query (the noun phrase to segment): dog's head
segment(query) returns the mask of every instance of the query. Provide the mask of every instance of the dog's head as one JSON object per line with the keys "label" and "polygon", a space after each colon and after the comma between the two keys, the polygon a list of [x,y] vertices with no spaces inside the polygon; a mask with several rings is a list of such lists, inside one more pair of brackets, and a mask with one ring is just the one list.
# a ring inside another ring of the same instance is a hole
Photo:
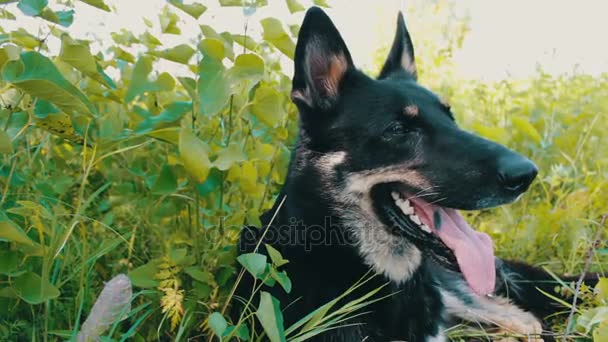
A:
{"label": "dog's head", "polygon": [[313,7],[307,13],[300,31],[296,50],[292,97],[299,109],[303,142],[326,176],[327,187],[350,206],[356,206],[378,221],[393,235],[398,236],[424,254],[433,256],[446,266],[460,269],[473,289],[479,293],[493,291],[494,263],[492,243],[488,236],[472,230],[455,209],[471,210],[492,207],[514,201],[528,188],[537,173],[537,168],[531,161],[505,147],[460,129],[456,124],[449,105],[431,91],[418,84],[413,45],[401,14],[398,18],[396,35],[391,50],[379,76],[374,80],[355,68],[350,54],[338,31],[324,12]]}

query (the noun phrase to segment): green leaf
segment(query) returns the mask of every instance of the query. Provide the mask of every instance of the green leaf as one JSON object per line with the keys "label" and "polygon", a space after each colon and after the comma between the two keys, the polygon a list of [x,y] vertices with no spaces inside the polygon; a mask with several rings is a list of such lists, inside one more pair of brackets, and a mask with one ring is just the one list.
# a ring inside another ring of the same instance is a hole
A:
{"label": "green leaf", "polygon": [[600,303],[608,304],[608,278],[600,278],[594,290],[597,294],[597,299],[598,299]]}
{"label": "green leaf", "polygon": [[30,304],[35,305],[43,303],[50,299],[57,298],[60,294],[59,290],[47,280],[32,272],[27,272],[13,280],[12,287],[20,298]]}
{"label": "green leaf", "polygon": [[37,16],[41,14],[43,10],[48,4],[48,0],[20,0],[17,6],[25,15],[30,16]]}
{"label": "green leaf", "polygon": [[275,88],[273,88],[268,85],[261,85],[256,91],[255,98],[250,110],[258,119],[270,127],[275,127],[285,115],[285,111],[282,104],[282,98]]}
{"label": "green leaf", "polygon": [[313,0],[313,3],[317,6],[321,7],[330,8],[330,5],[324,0]]}
{"label": "green leaf", "polygon": [[226,337],[232,334],[235,329],[236,329],[236,333],[235,331],[233,335],[244,341],[249,341],[250,336],[250,332],[246,322],[241,322],[238,327],[233,326],[229,326],[225,331],[222,337]]}
{"label": "green leaf", "polygon": [[161,41],[147,31],[140,36],[140,40],[146,47],[151,48],[161,45],[162,45]]}
{"label": "green leaf", "polygon": [[538,144],[542,141],[542,138],[534,126],[530,123],[528,119],[521,117],[514,117],[511,119],[514,126],[520,131],[532,139]]}
{"label": "green leaf", "polygon": [[128,277],[129,277],[134,286],[145,288],[151,288],[159,286],[159,281],[154,278],[159,271],[160,260],[153,260],[148,263],[132,270],[128,273]]}
{"label": "green leaf", "polygon": [[255,313],[268,337],[271,342],[285,342],[286,340],[282,313],[280,309],[280,305],[279,301],[267,292],[262,291],[260,297],[260,304],[258,309]]}
{"label": "green leaf", "polygon": [[3,8],[0,8],[0,19],[9,20],[14,20],[16,19],[15,15]]}
{"label": "green leaf", "polygon": [[177,187],[177,181],[174,175],[170,166],[169,165],[165,165],[156,179],[150,191],[155,194],[159,194],[164,195],[172,193],[176,191]]}
{"label": "green leaf", "polygon": [[9,154],[13,152],[13,147],[11,139],[8,134],[4,131],[0,129],[0,153],[9,153]]}
{"label": "green leaf", "polygon": [[235,163],[239,163],[246,160],[247,156],[243,153],[242,145],[238,143],[231,143],[228,147],[221,150],[218,154],[217,159],[213,162],[213,166],[223,171],[229,170]]}
{"label": "green leaf", "polygon": [[0,216],[0,239],[2,239],[14,242],[32,246],[36,245],[36,243],[30,239],[24,231],[15,223],[9,219],[2,213]]}
{"label": "green leaf", "polygon": [[146,92],[165,91],[169,91],[173,89],[175,85],[175,80],[167,73],[163,73],[158,77],[156,81],[149,81],[148,76],[152,70],[152,58],[148,56],[144,56],[139,59],[135,65],[130,83],[125,96],[125,102],[131,102],[136,97]]}
{"label": "green leaf", "polygon": [[228,326],[228,324],[225,318],[218,312],[214,312],[209,316],[208,323],[209,326],[215,335],[219,337],[222,337]]}
{"label": "green leaf", "polygon": [[199,43],[198,47],[205,57],[209,57],[218,61],[221,61],[225,56],[226,51],[224,43],[220,39],[212,38],[206,38]]}
{"label": "green leaf", "polygon": [[292,288],[292,284],[290,279],[285,271],[281,271],[281,272],[278,271],[274,268],[270,268],[270,273],[271,277],[277,281],[285,291],[285,292],[290,293]]}
{"label": "green leaf", "polygon": [[230,73],[231,77],[235,80],[245,80],[249,81],[252,86],[259,82],[262,78],[264,74],[264,68],[265,70],[264,61],[258,55],[251,53],[247,54],[242,54],[237,57],[235,61],[234,66],[230,69]]}
{"label": "green leaf", "polygon": [[91,6],[101,9],[105,11],[110,12],[110,9],[108,5],[102,0],[79,0]]}
{"label": "green leaf", "polygon": [[[159,115],[153,116],[147,116],[137,127],[135,131],[138,133],[147,133],[161,126],[167,126],[165,124],[169,124],[174,123],[182,118],[184,114],[192,110],[192,102],[187,102],[180,101],[176,102],[173,102],[166,106]],[[136,106],[133,108],[136,110],[140,109],[140,107]]]}
{"label": "green leaf", "polygon": [[0,251],[0,274],[12,276],[16,275],[19,271],[19,266],[23,258],[19,252],[11,250]]}
{"label": "green leaf", "polygon": [[231,88],[223,65],[218,61],[212,58],[207,57],[202,60],[199,66],[199,78],[197,84],[197,90],[199,98],[200,112],[201,114],[210,116],[215,114],[225,107],[231,95]]}
{"label": "green leaf", "polygon": [[40,15],[43,19],[58,24],[64,27],[69,27],[73,22],[74,10],[60,11],[55,12],[49,8],[45,8]]}
{"label": "green leaf", "polygon": [[203,5],[198,3],[188,4],[183,4],[182,0],[169,0],[169,3],[185,12],[186,13],[196,19],[198,19],[207,9],[207,7]]}
{"label": "green leaf", "polygon": [[263,38],[274,46],[280,51],[288,57],[293,59],[295,49],[295,45],[288,33],[284,30],[282,24],[278,19],[274,18],[266,18],[261,21],[263,28]]}
{"label": "green leaf", "polygon": [[20,61],[12,61],[7,63],[4,67],[2,71],[3,78],[33,96],[38,97],[51,102],[63,111],[73,115],[77,114],[96,115],[97,110],[87,97],[63,77],[51,60],[35,51],[22,52]]}
{"label": "green leaf", "polygon": [[185,169],[196,182],[203,183],[206,179],[209,173],[210,166],[211,164],[208,158],[207,150],[203,142],[188,128],[183,128],[180,133],[179,142],[179,154]]}
{"label": "green leaf", "polygon": [[264,273],[266,269],[267,263],[267,258],[265,255],[256,253],[247,253],[241,255],[237,257],[238,262],[251,274],[255,277],[258,277]]}
{"label": "green leaf", "polygon": [[62,38],[61,50],[59,56],[61,60],[69,64],[87,76],[92,78],[110,88],[115,89],[116,85],[108,75],[103,70],[94,57],[90,52],[89,47],[90,46],[76,42],[67,35],[63,35]]}
{"label": "green leaf", "polygon": [[289,10],[291,14],[305,10],[305,7],[300,4],[297,0],[286,0],[287,5]]}
{"label": "green leaf", "polygon": [[160,51],[149,51],[148,54],[155,56],[175,62],[183,64],[187,64],[190,59],[194,55],[195,51],[193,48],[186,44],[182,44],[171,48]]}
{"label": "green leaf", "polygon": [[288,260],[284,259],[280,252],[269,244],[265,244],[265,246],[273,264],[277,267],[283,266],[289,262]]}
{"label": "green leaf", "polygon": [[17,45],[30,49],[36,48],[41,45],[41,41],[36,37],[32,35],[22,28],[18,28],[20,29],[4,34],[0,34],[0,45],[7,42],[11,42]]}
{"label": "green leaf", "polygon": [[177,25],[179,20],[179,16],[174,13],[170,11],[168,6],[165,6],[159,16],[159,19],[161,27],[161,32],[169,34],[180,34],[181,31]]}
{"label": "green leaf", "polygon": [[190,266],[192,267],[187,267],[184,271],[194,279],[214,287],[217,286],[217,285],[215,281],[214,276],[211,272],[204,270],[197,266]]}

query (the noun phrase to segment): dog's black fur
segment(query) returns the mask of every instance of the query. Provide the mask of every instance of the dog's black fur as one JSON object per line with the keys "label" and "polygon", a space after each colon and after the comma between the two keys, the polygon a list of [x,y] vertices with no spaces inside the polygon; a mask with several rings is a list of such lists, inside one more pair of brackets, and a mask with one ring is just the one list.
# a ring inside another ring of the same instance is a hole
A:
{"label": "dog's black fur", "polygon": [[[407,217],[396,214],[390,191],[424,195],[425,200],[449,208],[471,210],[492,207],[513,201],[527,189],[538,171],[533,163],[505,147],[459,129],[447,104],[430,91],[418,84],[413,45],[401,14],[393,46],[378,78],[370,78],[355,68],[349,52],[338,31],[322,10],[312,7],[307,13],[300,31],[296,50],[292,97],[300,112],[300,132],[284,186],[273,208],[261,218],[266,231],[250,227],[242,232],[239,249],[240,253],[252,252],[264,233],[264,240],[259,251],[265,254],[264,244],[269,243],[291,262],[284,266],[294,286],[290,294],[277,287],[267,289],[282,303],[285,327],[342,294],[372,269],[378,274],[342,301],[349,301],[385,285],[376,297],[388,296],[363,309],[370,312],[345,322],[349,327],[333,329],[315,337],[314,341],[444,341],[443,330],[452,319],[459,318],[504,325],[518,333],[539,333],[539,319],[556,310],[556,306],[536,288],[552,293],[554,285],[542,281],[553,279],[543,271],[518,263],[497,260],[497,278],[495,298],[476,295],[463,279],[451,251],[434,235],[421,232]],[[254,280],[247,274],[237,289],[238,296],[248,299]],[[241,307],[234,301],[234,318],[238,319]],[[498,298],[508,296],[515,304]]]}

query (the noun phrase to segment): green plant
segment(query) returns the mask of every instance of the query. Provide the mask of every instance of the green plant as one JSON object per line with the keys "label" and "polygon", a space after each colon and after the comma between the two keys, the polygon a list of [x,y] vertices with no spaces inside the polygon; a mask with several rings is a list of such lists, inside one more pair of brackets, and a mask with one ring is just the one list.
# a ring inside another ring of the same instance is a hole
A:
{"label": "green plant", "polygon": [[[260,226],[258,217],[274,201],[283,180],[297,128],[297,112],[289,98],[290,78],[282,69],[280,60],[292,58],[297,27],[288,27],[276,18],[264,18],[259,24],[263,32],[261,39],[250,37],[247,32],[218,32],[204,23],[189,44],[166,46],[148,30],[139,36],[123,30],[112,35],[113,42],[76,40],[67,29],[79,14],[74,9],[75,0],[0,0],[0,21],[31,17],[40,22],[40,33],[19,29],[6,33],[0,24],[0,307],[0,340],[56,340],[75,337],[105,282],[117,274],[127,272],[136,290],[128,318],[113,325],[104,340],[182,339],[216,334],[256,340],[251,323],[261,321],[268,337],[298,341],[342,322],[351,315],[364,314],[364,306],[375,299],[372,294],[338,308],[332,301],[292,327],[282,327],[279,305],[270,295],[257,292],[264,304],[238,322],[227,322],[224,315],[237,279],[234,244],[244,223]],[[493,235],[502,256],[524,259],[556,271],[579,272],[599,224],[599,218],[608,211],[606,189],[608,156],[602,146],[607,145],[608,76],[551,76],[540,71],[532,80],[486,83],[456,79],[450,60],[451,52],[459,46],[467,32],[467,19],[452,16],[448,2],[438,1],[428,5],[414,3],[407,23],[423,35],[417,43],[421,81],[448,98],[461,124],[530,156],[541,167],[540,177],[527,195],[514,205],[468,215],[472,223]],[[570,323],[579,338],[607,338],[605,280],[594,290],[582,288],[586,302]],[[164,35],[179,34],[182,22],[206,18],[205,4],[168,0],[156,23],[146,19],[147,28],[158,28]],[[282,257],[242,256],[237,260],[261,282],[274,282],[288,292],[291,285],[287,274],[280,270]],[[607,264],[606,235],[594,249],[593,268],[602,270]],[[240,6],[248,16],[267,2],[220,0],[222,6]],[[179,76],[155,70],[160,60],[180,65],[185,72]],[[114,10],[102,0],[78,0],[102,11]],[[298,1],[287,0],[291,13],[305,9]],[[556,322],[555,331],[565,332],[563,320]]]}

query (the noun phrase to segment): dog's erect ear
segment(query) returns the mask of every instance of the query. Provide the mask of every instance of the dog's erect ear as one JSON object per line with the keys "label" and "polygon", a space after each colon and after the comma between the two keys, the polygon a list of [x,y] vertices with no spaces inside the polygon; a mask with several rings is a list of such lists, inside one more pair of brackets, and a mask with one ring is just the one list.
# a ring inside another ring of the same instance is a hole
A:
{"label": "dog's erect ear", "polygon": [[399,12],[398,17],[396,34],[390,51],[387,59],[378,77],[380,79],[384,78],[396,72],[404,73],[415,80],[417,79],[417,72],[416,68],[413,44],[403,18],[403,14]]}
{"label": "dog's erect ear", "polygon": [[292,93],[292,99],[297,103],[301,103],[313,108],[317,108],[325,110],[330,109],[336,102],[339,96],[340,84],[347,71],[353,67],[352,58],[340,34],[330,19],[320,8],[312,7],[307,12],[300,30],[294,58],[295,63]]}

